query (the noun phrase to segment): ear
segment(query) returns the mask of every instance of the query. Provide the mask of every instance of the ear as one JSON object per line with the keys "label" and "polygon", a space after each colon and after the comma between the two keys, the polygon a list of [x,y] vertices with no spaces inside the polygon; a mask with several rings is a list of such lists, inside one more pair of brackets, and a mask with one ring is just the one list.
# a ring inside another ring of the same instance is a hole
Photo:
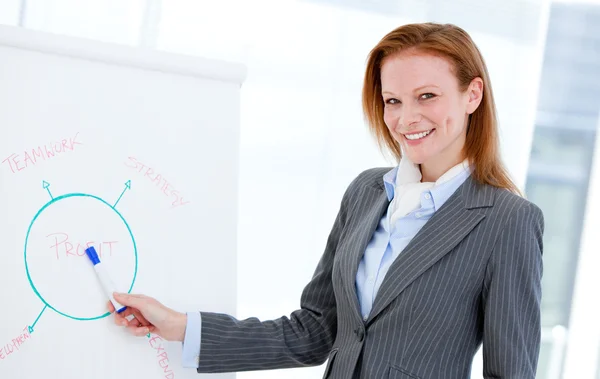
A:
{"label": "ear", "polygon": [[479,77],[477,77],[472,80],[467,89],[466,94],[467,98],[466,111],[468,114],[472,114],[478,107],[482,100],[483,94],[483,80]]}

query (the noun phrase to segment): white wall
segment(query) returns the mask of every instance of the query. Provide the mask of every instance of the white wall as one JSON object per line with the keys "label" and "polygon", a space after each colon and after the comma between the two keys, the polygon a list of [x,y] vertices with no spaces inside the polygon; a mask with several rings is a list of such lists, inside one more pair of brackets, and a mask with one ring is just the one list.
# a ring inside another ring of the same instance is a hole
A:
{"label": "white wall", "polygon": [[0,24],[9,25],[18,25],[19,21],[20,8],[21,2],[20,0],[2,0],[0,3]]}
{"label": "white wall", "polygon": [[26,0],[25,27],[60,34],[64,34],[110,42],[132,45],[137,45],[139,33],[143,18],[146,0],[129,0],[125,1],[113,0]]}

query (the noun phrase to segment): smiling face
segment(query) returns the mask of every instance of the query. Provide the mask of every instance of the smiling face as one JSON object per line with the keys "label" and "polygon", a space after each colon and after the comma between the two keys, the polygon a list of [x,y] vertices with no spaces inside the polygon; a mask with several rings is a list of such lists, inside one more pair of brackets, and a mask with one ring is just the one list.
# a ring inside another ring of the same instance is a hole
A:
{"label": "smiling face", "polygon": [[474,112],[481,101],[483,90],[483,81],[479,78],[473,79],[465,91],[461,91],[452,66],[449,61],[438,56],[412,50],[391,55],[384,60],[381,69],[381,77],[382,95],[384,103],[384,121],[393,138],[400,143],[403,152],[413,163],[420,164],[423,181],[435,181],[449,169],[464,160],[463,147],[465,143],[468,119],[468,115]]}

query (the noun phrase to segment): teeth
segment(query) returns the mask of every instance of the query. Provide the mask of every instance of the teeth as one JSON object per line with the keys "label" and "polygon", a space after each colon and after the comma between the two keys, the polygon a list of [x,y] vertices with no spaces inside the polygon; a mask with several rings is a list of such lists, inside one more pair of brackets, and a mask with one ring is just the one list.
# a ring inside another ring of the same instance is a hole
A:
{"label": "teeth", "polygon": [[410,140],[417,140],[423,138],[432,132],[430,130],[425,132],[414,134],[405,134],[406,138]]}

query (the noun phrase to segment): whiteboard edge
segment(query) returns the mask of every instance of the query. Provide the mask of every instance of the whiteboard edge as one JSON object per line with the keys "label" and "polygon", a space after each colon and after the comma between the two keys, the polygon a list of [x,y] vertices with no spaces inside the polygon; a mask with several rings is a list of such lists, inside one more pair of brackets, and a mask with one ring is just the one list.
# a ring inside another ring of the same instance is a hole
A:
{"label": "whiteboard edge", "polygon": [[104,42],[31,30],[13,26],[0,25],[0,46],[3,46],[63,56],[143,69],[197,77],[235,83],[241,85],[246,78],[247,72],[246,66],[242,64],[199,57],[165,52],[138,47]]}

